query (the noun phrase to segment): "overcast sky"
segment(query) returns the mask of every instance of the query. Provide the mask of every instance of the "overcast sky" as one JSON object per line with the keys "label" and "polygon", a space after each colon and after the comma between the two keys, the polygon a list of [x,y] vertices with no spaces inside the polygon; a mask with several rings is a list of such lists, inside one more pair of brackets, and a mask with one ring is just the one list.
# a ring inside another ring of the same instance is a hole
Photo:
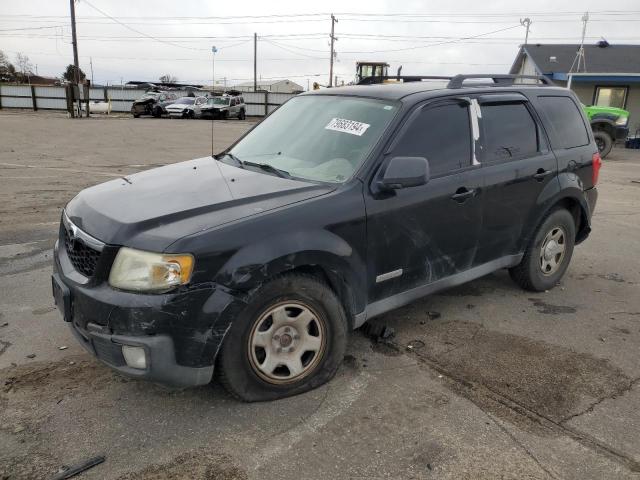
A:
{"label": "overcast sky", "polygon": [[[330,12],[336,13],[337,60],[334,68],[340,82],[353,80],[356,60],[388,61],[392,71],[403,64],[403,74],[445,74],[507,71],[526,32],[518,20],[528,16],[532,21],[529,43],[578,43],[582,29],[581,16],[585,10],[591,11],[586,43],[594,43],[602,36],[612,43],[640,44],[640,5],[637,0],[599,1],[495,1],[459,0],[455,2],[389,1],[385,0],[304,2],[296,1],[239,1],[185,0],[180,1],[146,0],[78,0],[76,4],[78,41],[81,67],[90,77],[92,58],[94,83],[119,84],[121,80],[157,81],[159,76],[166,73],[176,76],[183,83],[211,84],[211,45],[219,48],[215,58],[216,80],[231,85],[253,79],[253,32],[258,34],[258,76],[264,78],[288,78],[307,88],[308,82],[328,83]],[[66,65],[73,62],[68,0],[28,0],[20,2],[0,0],[0,48],[13,60],[17,52],[26,53],[41,75],[60,76]]]}

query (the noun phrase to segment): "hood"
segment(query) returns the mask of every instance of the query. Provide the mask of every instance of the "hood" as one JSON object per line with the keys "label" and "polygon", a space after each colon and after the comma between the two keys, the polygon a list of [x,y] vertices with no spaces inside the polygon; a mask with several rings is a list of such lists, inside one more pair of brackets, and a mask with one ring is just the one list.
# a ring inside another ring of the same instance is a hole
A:
{"label": "hood", "polygon": [[162,251],[181,237],[318,196],[330,192],[334,187],[278,177],[269,174],[238,168],[207,157],[149,170],[94,186],[80,192],[66,207],[66,211],[72,222],[87,233],[108,244],[121,245],[152,251]]}
{"label": "hood", "polygon": [[181,111],[185,109],[186,108],[191,108],[195,105],[191,104],[180,104],[174,103],[164,107],[168,110],[172,110]]}
{"label": "hood", "polygon": [[138,99],[133,102],[134,105],[140,104],[155,103],[157,99],[153,98],[149,97],[150,98]]}
{"label": "hood", "polygon": [[605,114],[609,114],[617,116],[629,116],[629,112],[623,109],[614,107],[592,106],[587,106],[586,109],[590,116],[591,115],[604,113]]}

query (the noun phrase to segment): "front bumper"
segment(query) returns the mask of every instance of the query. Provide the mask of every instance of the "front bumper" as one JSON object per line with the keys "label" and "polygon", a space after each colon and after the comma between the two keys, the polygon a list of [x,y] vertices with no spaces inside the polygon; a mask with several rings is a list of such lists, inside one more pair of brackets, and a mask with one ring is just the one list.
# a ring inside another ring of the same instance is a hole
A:
{"label": "front bumper", "polygon": [[613,140],[624,140],[628,137],[629,131],[629,130],[628,126],[616,126],[615,129],[615,139]]}
{"label": "front bumper", "polygon": [[[212,380],[214,365],[202,367],[188,367],[180,365],[176,361],[174,344],[172,338],[167,335],[142,336],[111,335],[107,328],[93,323],[87,324],[87,330],[82,329],[70,321],[70,329],[81,345],[91,354],[110,367],[130,377],[143,379],[174,388],[181,388],[208,384]],[[122,352],[122,346],[134,346],[144,348],[147,368],[143,369],[134,368],[127,365]]]}
{"label": "front bumper", "polygon": [[[217,353],[232,321],[245,303],[222,287],[210,282],[181,288],[166,294],[144,294],[120,291],[108,286],[108,273],[118,247],[105,246],[92,277],[83,277],[73,266],[64,246],[59,247],[57,242],[54,254],[54,271],[52,277],[52,287],[55,301],[74,334],[87,351],[112,368],[128,376],[144,379],[170,387],[185,387],[205,384],[211,381]],[[122,351],[122,345],[141,347],[145,350],[146,366],[142,369],[128,366]]]}

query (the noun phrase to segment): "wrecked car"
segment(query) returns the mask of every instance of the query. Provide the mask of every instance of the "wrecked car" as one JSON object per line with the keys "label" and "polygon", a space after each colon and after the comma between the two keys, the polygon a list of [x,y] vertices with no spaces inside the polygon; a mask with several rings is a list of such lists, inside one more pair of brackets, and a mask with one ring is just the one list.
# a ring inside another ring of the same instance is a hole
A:
{"label": "wrecked car", "polygon": [[167,106],[166,109],[170,117],[175,118],[196,118],[201,116],[201,107],[207,104],[207,98],[203,96],[194,97],[190,96],[185,97],[181,97],[172,104]]}
{"label": "wrecked car", "polygon": [[505,268],[524,290],[542,291],[554,288],[566,272],[575,246],[589,236],[601,160],[589,124],[573,92],[551,85],[515,83],[517,76],[491,76],[488,83],[468,82],[469,77],[456,75],[453,79],[326,89],[295,96],[220,154],[137,173],[82,190],[63,210],[54,254],[53,295],[63,317],[80,343],[95,357],[123,374],[175,387],[209,384],[214,374],[233,395],[245,401],[270,400],[307,391],[330,380],[344,359],[348,333],[370,319],[432,293]]}
{"label": "wrecked car", "polygon": [[166,107],[177,100],[177,96],[175,93],[167,92],[147,92],[140,98],[134,101],[131,108],[131,112],[134,118],[138,118],[142,115],[150,115],[157,118],[167,113]]}
{"label": "wrecked car", "polygon": [[206,118],[222,119],[237,118],[243,121],[246,117],[246,106],[244,102],[244,98],[240,96],[223,95],[223,96],[210,97],[206,105],[201,108],[201,117]]}

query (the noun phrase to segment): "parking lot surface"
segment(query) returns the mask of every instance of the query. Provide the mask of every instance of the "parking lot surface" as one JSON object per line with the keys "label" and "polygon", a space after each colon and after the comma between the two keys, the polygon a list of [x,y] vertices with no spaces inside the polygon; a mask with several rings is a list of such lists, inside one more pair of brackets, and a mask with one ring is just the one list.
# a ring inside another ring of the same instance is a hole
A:
{"label": "parking lot surface", "polygon": [[[569,271],[560,285],[545,294],[521,291],[504,271],[426,298],[375,320],[394,329],[396,336],[385,342],[372,341],[363,331],[354,331],[343,366],[334,380],[310,393],[271,403],[243,404],[231,398],[218,384],[177,392],[119,376],[82,351],[55,308],[50,294],[51,250],[56,238],[61,208],[82,188],[137,171],[211,154],[211,123],[205,121],[117,118],[70,120],[58,113],[6,113],[0,111],[0,479],[47,479],[60,468],[100,454],[107,460],[81,475],[87,479],[358,479],[624,479],[640,477],[640,151],[617,149],[604,161],[591,237],[576,249]],[[213,142],[218,152],[253,125],[249,121],[216,121]]]}

